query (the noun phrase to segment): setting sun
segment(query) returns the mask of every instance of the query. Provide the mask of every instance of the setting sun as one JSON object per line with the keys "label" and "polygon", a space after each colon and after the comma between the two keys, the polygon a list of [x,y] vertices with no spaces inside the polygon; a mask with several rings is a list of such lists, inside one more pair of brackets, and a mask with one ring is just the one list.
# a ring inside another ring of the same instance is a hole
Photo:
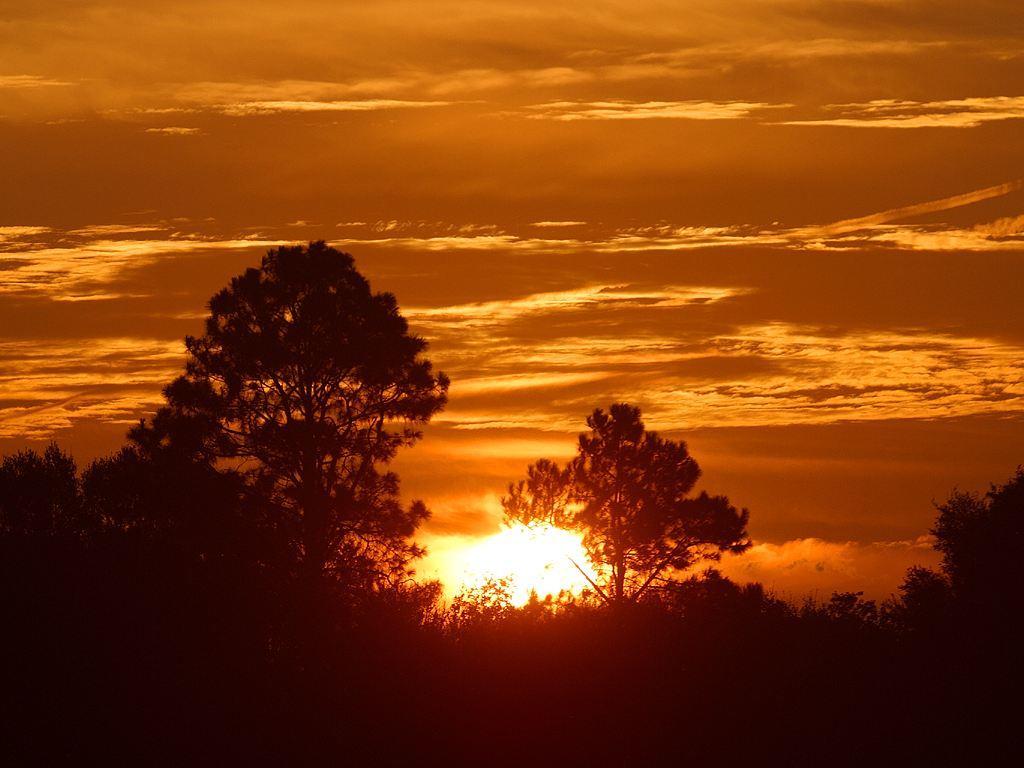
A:
{"label": "setting sun", "polygon": [[492,580],[507,580],[512,603],[517,606],[527,604],[533,591],[542,599],[550,594],[556,596],[561,592],[579,593],[589,587],[586,579],[573,563],[586,567],[589,563],[581,542],[580,534],[543,524],[527,526],[518,524],[502,528],[500,532],[486,538],[458,553],[461,589],[478,587]]}

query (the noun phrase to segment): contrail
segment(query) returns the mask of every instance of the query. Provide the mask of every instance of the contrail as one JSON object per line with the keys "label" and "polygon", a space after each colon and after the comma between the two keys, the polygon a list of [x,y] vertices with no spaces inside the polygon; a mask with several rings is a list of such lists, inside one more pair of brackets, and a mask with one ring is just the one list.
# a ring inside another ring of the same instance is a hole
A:
{"label": "contrail", "polygon": [[841,234],[920,215],[947,210],[998,197],[1024,189],[1024,178],[937,200],[900,207],[857,218],[849,219],[821,226],[802,228],[801,234],[817,236],[827,236]]}

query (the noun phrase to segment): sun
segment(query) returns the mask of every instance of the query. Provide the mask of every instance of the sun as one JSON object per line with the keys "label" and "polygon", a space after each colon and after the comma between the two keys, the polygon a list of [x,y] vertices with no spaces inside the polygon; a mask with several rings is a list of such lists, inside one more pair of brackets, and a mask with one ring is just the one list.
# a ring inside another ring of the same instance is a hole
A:
{"label": "sun", "polygon": [[579,534],[546,524],[521,525],[507,525],[500,531],[465,549],[460,555],[461,588],[465,589],[483,585],[488,581],[503,579],[508,582],[512,604],[518,606],[526,605],[534,591],[541,599],[549,595],[555,596],[564,591],[578,594],[589,587],[587,580],[573,562],[587,569],[589,562]]}

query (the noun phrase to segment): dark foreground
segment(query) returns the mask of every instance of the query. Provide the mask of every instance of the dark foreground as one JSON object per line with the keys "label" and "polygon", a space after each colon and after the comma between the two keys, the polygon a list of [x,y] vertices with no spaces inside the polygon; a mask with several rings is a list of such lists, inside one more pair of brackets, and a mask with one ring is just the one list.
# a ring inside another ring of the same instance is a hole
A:
{"label": "dark foreground", "polygon": [[949,616],[916,617],[931,625],[901,626],[850,595],[826,605],[796,609],[713,576],[685,583],[666,603],[623,610],[569,608],[556,615],[539,605],[514,612],[498,605],[461,605],[443,615],[428,604],[428,591],[379,595],[358,605],[290,598],[230,564],[190,562],[159,547],[118,539],[81,545],[53,540],[30,542],[7,538],[2,551],[3,658],[2,741],[6,764],[473,764],[591,765],[714,764],[1012,764],[1020,731],[1020,636],[1015,625],[960,627]]}
{"label": "dark foreground", "polygon": [[1020,757],[1022,579],[1019,554],[1024,535],[1024,471],[983,497],[956,493],[940,509],[933,533],[943,557],[942,571],[911,569],[898,597],[880,606],[847,593],[817,605],[793,606],[709,572],[650,592],[639,605],[536,604],[510,609],[499,584],[441,607],[437,587],[406,580],[365,582],[343,568],[309,578],[236,480],[196,463],[152,462],[138,466],[130,453],[78,474],[73,462],[55,448],[6,458],[0,470],[0,765],[694,765],[1016,765]]}

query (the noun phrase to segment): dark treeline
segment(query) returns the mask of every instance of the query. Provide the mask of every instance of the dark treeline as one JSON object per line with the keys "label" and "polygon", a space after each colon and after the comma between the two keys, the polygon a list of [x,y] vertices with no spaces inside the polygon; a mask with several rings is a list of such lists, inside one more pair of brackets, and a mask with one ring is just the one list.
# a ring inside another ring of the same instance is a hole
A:
{"label": "dark treeline", "polygon": [[500,582],[442,603],[439,585],[414,580],[415,531],[430,513],[421,502],[403,505],[389,461],[445,403],[448,382],[423,356],[426,344],[409,333],[393,296],[373,293],[348,256],[316,243],[274,251],[211,300],[205,335],[187,339],[187,370],[165,390],[167,406],[132,430],[122,451],[80,469],[58,446],[6,456],[0,464],[0,751],[4,764],[453,764],[618,765],[677,764],[1013,764],[1016,760],[1020,704],[1024,471],[981,496],[956,492],[938,508],[933,534],[943,558],[940,570],[910,569],[898,595],[879,605],[851,592],[797,606],[775,598],[757,584],[737,585],[710,568],[721,553],[746,550],[748,513],[722,497],[691,493],[701,471],[684,445],[645,430],[638,410],[622,403],[591,414],[574,459],[562,467],[540,459],[503,500],[508,520],[580,529],[595,570],[579,563],[593,589],[582,596],[541,599],[513,609]]}

